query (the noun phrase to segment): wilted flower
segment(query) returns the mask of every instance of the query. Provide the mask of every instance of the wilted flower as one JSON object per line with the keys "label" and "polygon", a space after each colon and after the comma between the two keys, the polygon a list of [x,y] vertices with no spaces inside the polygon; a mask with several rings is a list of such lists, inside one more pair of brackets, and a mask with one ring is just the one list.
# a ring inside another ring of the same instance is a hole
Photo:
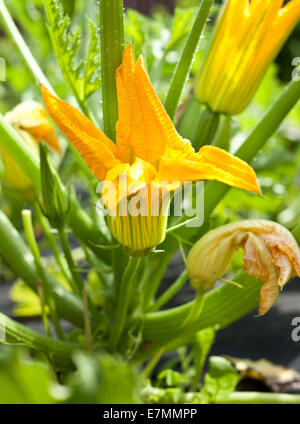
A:
{"label": "wilted flower", "polygon": [[[34,155],[38,155],[39,151],[38,144],[39,140],[43,140],[55,151],[60,152],[60,148],[58,139],[52,126],[50,123],[45,110],[41,104],[33,101],[26,101],[15,107],[11,112],[7,113],[5,117],[9,123],[13,126],[29,147]],[[35,197],[33,185],[31,181],[8,153],[5,148],[1,147],[1,154],[5,169],[5,177],[10,186],[21,193],[26,200],[31,200]]]}
{"label": "wilted flower", "polygon": [[196,92],[200,101],[206,104],[214,111],[232,115],[238,114],[244,110],[253,97],[268,67],[275,57],[300,17],[300,0],[291,0],[283,6],[284,0],[227,0],[220,14],[211,43],[196,81]]}
{"label": "wilted flower", "polygon": [[236,251],[241,247],[244,251],[244,269],[246,273],[263,283],[260,295],[260,315],[266,313],[276,301],[281,288],[287,283],[290,278],[296,275],[300,276],[300,249],[292,234],[284,227],[276,223],[265,220],[245,220],[222,226],[209,232],[196,243],[191,250],[188,257],[187,266],[192,285],[197,289],[207,291],[213,288],[215,281],[225,274]]}
{"label": "wilted flower", "polygon": [[[114,183],[118,194],[120,176],[125,176],[130,184],[129,190],[124,195],[129,198],[143,188],[148,187],[154,183],[157,187],[166,188],[171,192],[186,181],[207,180],[215,179],[229,185],[260,193],[259,188],[254,171],[248,164],[224,151],[215,147],[204,146],[197,154],[189,141],[181,138],[177,132],[155,92],[146,72],[140,57],[135,65],[132,44],[124,52],[123,61],[116,74],[119,120],[116,127],[117,139],[116,144],[111,140],[76,109],[56,97],[43,87],[43,92],[46,108],[59,127],[83,157],[87,165],[98,179]],[[158,216],[135,216],[128,211],[125,217],[116,212],[108,215],[108,222],[113,234],[118,241],[129,249],[131,254],[138,255],[153,248],[165,238],[166,217]],[[160,202],[160,209],[162,213],[164,208]],[[159,202],[163,201],[162,195]]]}

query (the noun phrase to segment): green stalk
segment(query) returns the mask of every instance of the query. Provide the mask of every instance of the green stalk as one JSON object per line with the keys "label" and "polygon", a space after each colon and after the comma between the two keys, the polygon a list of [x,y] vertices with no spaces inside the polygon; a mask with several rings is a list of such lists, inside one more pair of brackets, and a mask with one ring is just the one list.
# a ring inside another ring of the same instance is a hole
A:
{"label": "green stalk", "polygon": [[110,351],[114,352],[116,350],[119,341],[124,329],[126,322],[126,318],[130,302],[130,295],[132,294],[132,290],[134,286],[136,274],[141,260],[141,258],[130,257],[124,274],[120,284],[119,291],[117,295],[118,299],[117,303],[116,312],[114,319],[109,341],[109,345]]}
{"label": "green stalk", "polygon": [[197,123],[195,124],[195,128],[191,139],[194,147],[197,151],[204,145],[211,144],[217,132],[220,119],[220,114],[212,111],[208,108],[204,107],[198,117]]}
{"label": "green stalk", "polygon": [[48,294],[46,278],[44,272],[41,260],[39,249],[35,239],[34,232],[32,224],[32,215],[30,210],[23,210],[22,213],[23,224],[27,241],[33,256],[39,278],[37,281],[37,290],[40,300],[42,311],[42,318],[45,330],[47,337],[51,337],[51,334],[47,314],[45,313],[45,309],[46,299],[49,298]]}
{"label": "green stalk", "polygon": [[118,117],[118,109],[117,94],[115,74],[118,67],[122,61],[122,55],[124,47],[123,3],[123,0],[100,0],[100,26],[101,48],[101,64],[102,86],[102,96],[103,114],[104,132],[112,140],[116,140],[116,132],[115,128]]}
{"label": "green stalk", "polygon": [[181,274],[171,286],[171,287],[164,292],[149,309],[148,312],[152,312],[155,311],[159,309],[169,301],[183,286],[186,282],[188,278],[188,274],[186,270],[184,270]]}
{"label": "green stalk", "polygon": [[37,84],[41,83],[45,86],[52,91],[53,90],[43,72],[33,56],[31,52],[20,33],[7,9],[3,0],[0,0],[0,20],[3,26],[4,30],[12,42],[14,46],[22,58],[27,69],[33,79]]}
{"label": "green stalk", "polygon": [[175,115],[178,104],[180,100],[181,94],[189,72],[203,30],[213,3],[213,0],[202,0],[195,20],[186,42],[180,59],[173,74],[171,82],[165,102],[165,108],[171,119],[173,120]]}
{"label": "green stalk", "polygon": [[64,227],[58,228],[58,232],[62,248],[72,276],[73,277],[69,280],[72,287],[74,293],[75,293],[80,297],[82,296],[82,292],[84,287],[84,284],[81,277],[76,268],[76,265],[73,259],[72,254],[70,247]]}
{"label": "green stalk", "polygon": [[198,322],[203,309],[204,299],[204,292],[199,290],[196,292],[196,296],[193,305],[181,326],[180,331],[181,332],[186,333],[192,325]]}
{"label": "green stalk", "polygon": [[36,202],[34,206],[37,221],[41,227],[44,235],[52,251],[62,273],[66,279],[67,281],[71,278],[70,277],[65,260],[65,259],[62,255],[56,243],[56,241],[52,233],[51,234],[51,229],[46,219],[42,214],[39,204]]}
{"label": "green stalk", "polygon": [[[217,325],[221,328],[228,326],[252,310],[257,306],[261,284],[248,275],[241,273],[234,280],[242,285],[245,289],[240,289],[231,285],[225,285],[205,295],[202,313],[196,321],[185,334],[186,336],[191,335],[195,332],[205,328]],[[178,330],[191,312],[196,302],[193,301],[178,307],[154,313],[145,314],[144,323],[143,336],[144,340],[159,341],[165,344],[170,341],[178,335]],[[152,353],[157,350],[153,347]]]}
{"label": "green stalk", "polygon": [[79,345],[54,339],[44,336],[29,328],[9,318],[0,312],[0,327],[3,331],[5,338],[2,342],[7,343],[12,343],[24,345],[46,355],[54,364],[62,369],[71,365],[72,365],[72,353],[81,348]]}

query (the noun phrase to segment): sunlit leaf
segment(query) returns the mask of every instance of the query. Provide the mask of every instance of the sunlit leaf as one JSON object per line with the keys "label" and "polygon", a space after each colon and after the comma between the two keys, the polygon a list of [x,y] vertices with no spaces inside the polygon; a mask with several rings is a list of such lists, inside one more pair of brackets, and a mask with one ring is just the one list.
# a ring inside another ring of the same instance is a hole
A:
{"label": "sunlit leaf", "polygon": [[82,40],[83,27],[80,25],[73,29],[68,15],[64,13],[64,9],[60,0],[45,0],[45,5],[47,13],[49,25],[49,30],[56,56],[64,77],[68,83],[77,100],[84,102],[94,93],[100,88],[100,42],[97,29],[91,20],[89,22],[89,36],[87,53],[83,54],[83,46],[87,44],[87,40]]}

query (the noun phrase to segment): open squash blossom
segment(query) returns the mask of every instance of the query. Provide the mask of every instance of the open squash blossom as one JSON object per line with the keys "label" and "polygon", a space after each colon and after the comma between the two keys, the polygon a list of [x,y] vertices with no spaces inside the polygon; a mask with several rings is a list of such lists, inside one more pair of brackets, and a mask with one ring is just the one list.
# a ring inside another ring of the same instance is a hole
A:
{"label": "open squash blossom", "polygon": [[296,275],[300,276],[300,250],[297,243],[291,233],[281,225],[267,220],[245,220],[222,226],[209,232],[196,243],[188,254],[187,269],[191,279],[191,283],[196,290],[208,291],[212,289],[216,280],[221,278],[227,271],[234,254],[239,248],[243,248],[244,269],[246,273],[263,283],[260,295],[260,315],[266,313],[277,300],[279,291],[288,281],[292,277]]}
{"label": "open squash blossom", "polygon": [[[58,139],[53,127],[50,123],[46,112],[42,105],[33,101],[27,101],[18,105],[10,112],[6,114],[5,118],[15,129],[30,148],[34,154],[39,155],[39,150],[38,146],[39,140],[43,140],[55,151],[60,152],[60,148]],[[5,178],[11,187],[20,192],[24,199],[29,201],[33,199],[35,195],[33,186],[31,181],[16,163],[12,157],[8,153],[5,148],[1,147],[1,154],[5,169]]]}
{"label": "open squash blossom", "polygon": [[[115,238],[133,254],[138,255],[155,247],[164,239],[167,219],[165,195],[159,194],[159,212],[157,217],[149,213],[136,215],[130,213],[122,214],[115,210],[124,199],[130,199],[140,191],[153,186],[172,192],[186,181],[207,180],[217,180],[232,186],[258,193],[260,192],[254,171],[248,164],[224,151],[215,147],[205,146],[196,153],[189,141],[181,138],[174,127],[155,91],[144,68],[141,56],[135,65],[132,44],[124,50],[123,61],[116,73],[119,119],[116,126],[117,139],[116,144],[75,108],[51,94],[46,88],[42,86],[45,105],[50,115],[79,152],[94,175],[101,181],[105,180],[107,188],[109,182],[113,182],[120,200],[109,207],[106,191],[104,203],[110,210],[108,216],[108,223]],[[126,177],[129,186],[122,194],[120,188],[120,176]],[[150,188],[144,196],[150,196]]]}
{"label": "open squash blossom", "polygon": [[196,92],[200,101],[206,104],[214,111],[230,115],[234,115],[243,111],[252,99],[268,67],[276,56],[284,42],[300,18],[300,0],[291,0],[283,6],[285,0],[227,0],[221,11],[210,45],[196,80]]}

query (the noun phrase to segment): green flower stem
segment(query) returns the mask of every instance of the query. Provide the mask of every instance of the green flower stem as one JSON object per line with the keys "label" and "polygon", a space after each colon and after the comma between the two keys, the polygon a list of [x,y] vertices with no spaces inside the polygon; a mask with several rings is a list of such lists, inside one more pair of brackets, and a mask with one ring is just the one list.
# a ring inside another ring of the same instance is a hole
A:
{"label": "green flower stem", "polygon": [[117,302],[116,312],[113,324],[109,341],[109,345],[110,351],[114,352],[117,348],[119,341],[124,329],[131,296],[136,279],[136,275],[139,265],[141,261],[141,258],[130,257],[124,274],[120,284]]}
{"label": "green flower stem", "polygon": [[14,46],[22,58],[27,69],[30,74],[35,82],[44,84],[48,89],[53,90],[43,72],[33,56],[31,52],[20,33],[15,24],[10,14],[5,5],[4,0],[0,0],[0,20],[6,33],[11,40]]}
{"label": "green flower stem", "polygon": [[61,328],[59,320],[57,313],[56,307],[51,291],[49,289],[47,280],[41,258],[37,242],[36,242],[32,223],[31,210],[23,210],[22,213],[23,223],[25,231],[27,241],[33,255],[38,275],[39,275],[39,280],[37,280],[37,291],[40,298],[42,310],[42,317],[46,333],[49,338],[51,335],[47,314],[45,309],[45,305],[48,305],[50,312],[51,319],[55,329],[57,335],[62,341],[64,338],[64,334]]}
{"label": "green flower stem", "polygon": [[230,146],[231,134],[231,119],[229,116],[225,115],[220,115],[220,120],[218,128],[212,144],[217,147],[222,148],[228,151]]}
{"label": "green flower stem", "polygon": [[191,138],[192,143],[197,152],[203,145],[211,144],[215,136],[218,129],[220,118],[220,114],[212,111],[208,108],[204,107],[199,115],[194,131]]}
{"label": "green flower stem", "polygon": [[76,265],[73,259],[71,250],[64,226],[58,229],[58,233],[62,248],[71,273],[72,277],[69,281],[71,285],[73,292],[77,294],[77,295],[81,297],[83,292],[84,286],[83,280],[82,279],[76,268]]}
{"label": "green flower stem", "polygon": [[[59,236],[64,254],[70,270],[72,278],[69,281],[73,291],[76,294],[83,299],[84,283],[77,269],[77,267],[73,259],[72,253],[66,233],[65,227],[60,227],[58,231]],[[89,294],[87,294],[87,300],[89,307],[91,313],[95,320],[97,321],[99,314],[95,306],[90,298]]]}
{"label": "green flower stem", "polygon": [[143,375],[144,377],[148,377],[152,372],[158,362],[164,353],[165,351],[163,347],[162,349],[158,350],[151,360],[146,366],[143,371]]}
{"label": "green flower stem", "polygon": [[181,274],[171,286],[171,287],[164,292],[148,310],[148,312],[152,312],[157,310],[158,309],[159,309],[169,301],[183,286],[186,282],[188,278],[188,274],[186,270],[184,270]]}
{"label": "green flower stem", "polygon": [[169,90],[165,102],[165,108],[171,119],[174,119],[176,111],[184,85],[188,75],[197,47],[211,8],[214,0],[202,0],[195,20],[186,42],[180,59],[173,74]]}
{"label": "green flower stem", "polygon": [[44,216],[43,216],[39,205],[37,202],[34,204],[34,208],[36,216],[37,221],[41,227],[44,235],[50,247],[59,266],[62,273],[66,279],[67,281],[71,278],[67,266],[67,262],[66,264],[65,259],[62,255],[56,243],[56,241],[52,233],[51,234],[51,229],[48,222]]}
{"label": "green flower stem", "polygon": [[[205,328],[217,325],[221,328],[226,327],[254,309],[258,305],[259,293],[261,284],[248,275],[241,273],[234,279],[245,288],[241,289],[231,285],[225,285],[205,295],[204,300],[203,310],[200,316],[185,334],[186,336],[191,335],[195,332]],[[178,307],[158,312],[146,314],[144,318],[144,323],[143,336],[144,340],[155,341],[165,344],[178,336],[178,330],[191,312],[196,302],[193,301]],[[156,350],[154,346],[149,349],[149,356],[145,351],[145,356],[148,357]]]}
{"label": "green flower stem", "polygon": [[11,344],[12,343],[24,345],[46,355],[49,359],[52,362],[57,366],[63,368],[72,365],[72,353],[81,348],[79,345],[58,340],[44,336],[25,326],[9,318],[0,312],[0,323],[1,333],[4,337],[0,342]]}
{"label": "green flower stem", "polygon": [[191,309],[189,313],[186,318],[182,324],[181,328],[181,332],[185,332],[188,331],[189,327],[198,322],[203,309],[204,299],[204,292],[203,292],[199,290],[199,291],[196,292],[196,296]]}
{"label": "green flower stem", "polygon": [[43,266],[41,260],[39,249],[35,239],[34,232],[32,224],[32,216],[30,210],[23,210],[22,213],[23,224],[26,236],[27,242],[32,252],[39,277],[39,279],[37,282],[37,291],[39,295],[42,311],[42,318],[45,330],[46,335],[51,338],[51,335],[47,314],[45,312],[45,305],[48,299],[48,294],[46,278],[44,273]]}
{"label": "green flower stem", "polygon": [[[0,253],[3,259],[22,280],[33,290],[37,293],[37,281],[39,277],[36,270],[33,257],[27,246],[20,235],[8,219],[4,213],[0,210]],[[45,269],[44,271],[46,280],[53,297],[59,315],[79,327],[83,327],[83,304],[79,297],[73,294],[60,285],[54,277]]]}
{"label": "green flower stem", "polygon": [[91,351],[92,345],[92,335],[90,319],[89,314],[88,303],[87,288],[84,288],[83,292],[84,310],[84,320],[85,324],[84,328],[85,332],[85,350],[87,353]]}
{"label": "green flower stem", "polygon": [[101,65],[102,87],[103,121],[105,134],[114,141],[116,138],[115,126],[118,119],[118,109],[117,94],[115,74],[118,67],[122,61],[122,55],[124,47],[123,3],[123,0],[100,0],[100,26],[101,48]]}

